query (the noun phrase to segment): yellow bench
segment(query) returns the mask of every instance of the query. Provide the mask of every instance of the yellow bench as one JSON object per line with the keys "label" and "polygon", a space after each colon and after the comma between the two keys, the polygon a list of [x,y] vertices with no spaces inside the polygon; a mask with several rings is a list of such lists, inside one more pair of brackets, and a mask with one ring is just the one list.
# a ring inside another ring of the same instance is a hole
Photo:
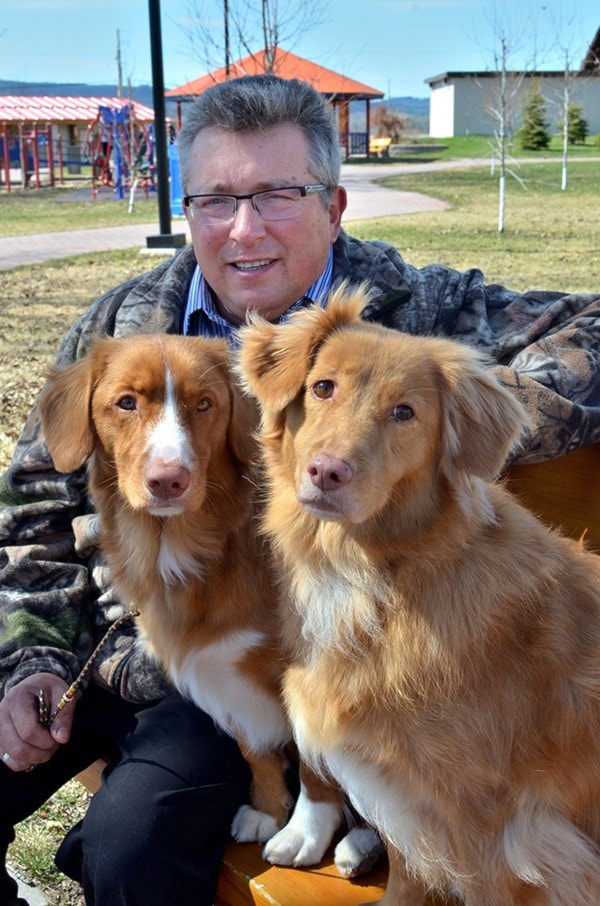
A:
{"label": "yellow bench", "polygon": [[[231,841],[226,847],[215,906],[355,906],[380,900],[385,889],[387,869],[384,861],[370,873],[350,881],[341,878],[334,865],[331,851],[319,865],[309,869],[296,869],[271,866],[262,859],[260,846],[252,844],[238,844]],[[600,496],[598,492],[600,473],[600,443],[559,458],[538,464],[512,466],[505,477],[509,488],[538,516],[574,538],[585,537],[590,547],[600,554]],[[102,771],[107,763],[99,760],[77,777],[93,792],[99,788]],[[427,906],[450,906],[450,902],[431,896]]]}
{"label": "yellow bench", "polygon": [[369,142],[369,154],[375,154],[379,157],[387,156],[392,140],[390,137],[384,137],[380,138],[371,138]]}

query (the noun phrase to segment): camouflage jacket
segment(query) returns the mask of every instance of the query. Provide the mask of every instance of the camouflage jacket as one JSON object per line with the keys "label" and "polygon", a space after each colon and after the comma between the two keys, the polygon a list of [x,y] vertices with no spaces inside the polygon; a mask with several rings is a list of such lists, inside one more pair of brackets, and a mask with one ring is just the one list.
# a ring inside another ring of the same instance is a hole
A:
{"label": "camouflage jacket", "polygon": [[[496,285],[485,285],[480,271],[457,272],[439,264],[417,269],[405,263],[395,248],[380,242],[361,242],[342,233],[334,248],[334,286],[347,277],[353,282],[368,281],[375,292],[365,317],[411,333],[449,336],[475,346],[490,357],[491,367],[527,406],[534,427],[518,457],[523,461],[549,458],[600,440],[600,296],[543,292],[514,293]],[[84,471],[62,476],[53,470],[35,407],[27,422],[10,465],[0,481],[0,686],[4,691],[29,674],[45,669],[72,681],[109,625],[123,612],[97,548]],[[122,336],[142,332],[181,333],[186,296],[195,262],[191,246],[181,254],[100,297],[70,331],[59,350],[58,361],[66,365],[84,354],[95,334]],[[135,642],[135,627],[127,625],[110,639],[95,662],[92,678],[131,701],[148,701],[163,695],[169,687],[160,669]]]}

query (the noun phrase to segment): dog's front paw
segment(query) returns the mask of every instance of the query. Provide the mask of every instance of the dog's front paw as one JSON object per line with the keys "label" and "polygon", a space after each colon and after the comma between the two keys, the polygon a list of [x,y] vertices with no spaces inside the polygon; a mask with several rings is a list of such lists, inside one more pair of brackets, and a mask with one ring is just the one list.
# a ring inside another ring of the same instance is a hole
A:
{"label": "dog's front paw", "polygon": [[355,827],[336,845],[334,856],[334,860],[336,867],[342,876],[349,878],[362,874],[370,870],[385,851],[385,847],[377,833],[370,828],[362,827]]}
{"label": "dog's front paw", "polygon": [[251,842],[266,843],[277,831],[279,826],[273,816],[257,810],[248,805],[242,805],[236,814],[232,822],[231,833],[236,842]]}
{"label": "dog's front paw", "polygon": [[307,834],[305,831],[290,824],[285,827],[269,840],[263,851],[263,858],[275,865],[300,867],[314,865],[320,861],[328,845],[328,837],[323,839],[322,835]]}

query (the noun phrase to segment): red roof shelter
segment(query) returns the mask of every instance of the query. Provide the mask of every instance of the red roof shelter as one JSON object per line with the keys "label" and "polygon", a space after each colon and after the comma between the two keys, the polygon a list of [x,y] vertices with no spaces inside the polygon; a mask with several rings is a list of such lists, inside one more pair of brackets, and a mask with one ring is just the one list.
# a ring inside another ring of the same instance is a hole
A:
{"label": "red roof shelter", "polygon": [[[384,98],[383,92],[312,62],[279,47],[275,54],[274,74],[286,79],[296,78],[309,83],[333,104],[337,117],[341,145],[345,148],[347,155],[358,153],[368,153],[368,137],[370,129],[370,101]],[[228,70],[223,66],[199,78],[165,92],[165,97],[178,102],[178,129],[181,124],[181,103],[190,100],[215,84],[240,76],[264,74],[268,68],[265,60],[266,51],[262,50],[230,64]],[[351,134],[350,129],[349,104],[356,100],[364,100],[366,104],[366,132]]]}

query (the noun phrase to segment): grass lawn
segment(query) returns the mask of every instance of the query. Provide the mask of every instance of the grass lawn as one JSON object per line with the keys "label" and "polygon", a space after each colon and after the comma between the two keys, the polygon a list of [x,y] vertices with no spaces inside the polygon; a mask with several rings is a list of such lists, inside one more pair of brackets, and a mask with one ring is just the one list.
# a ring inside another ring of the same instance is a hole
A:
{"label": "grass lawn", "polygon": [[600,162],[579,160],[570,162],[568,190],[560,190],[561,163],[528,163],[512,167],[518,178],[508,177],[505,228],[503,233],[498,233],[498,178],[491,176],[489,167],[419,173],[384,178],[381,184],[400,190],[421,192],[447,201],[451,206],[449,210],[359,221],[347,225],[353,234],[365,239],[384,239],[397,246],[408,261],[420,266],[437,261],[462,270],[478,266],[485,272],[487,282],[498,282],[519,290],[532,288],[559,289],[571,291],[598,291],[600,286]]}

